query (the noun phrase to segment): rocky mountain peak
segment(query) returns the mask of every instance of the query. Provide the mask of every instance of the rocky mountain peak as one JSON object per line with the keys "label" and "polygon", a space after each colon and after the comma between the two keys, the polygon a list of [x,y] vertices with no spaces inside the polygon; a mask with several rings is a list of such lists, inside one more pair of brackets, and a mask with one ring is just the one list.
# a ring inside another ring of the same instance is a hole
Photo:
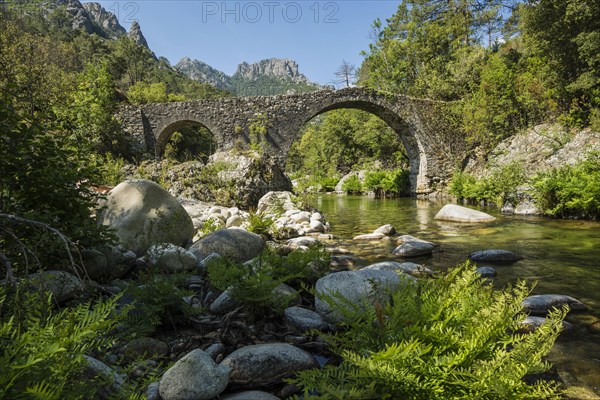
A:
{"label": "rocky mountain peak", "polygon": [[116,16],[113,13],[106,11],[99,3],[91,2],[89,3],[83,3],[83,7],[91,19],[101,26],[103,30],[107,33],[110,38],[116,38],[124,36],[126,34],[126,30],[120,25]]}
{"label": "rocky mountain peak", "polygon": [[272,58],[259,61],[259,62],[251,64],[244,62],[238,65],[236,72],[233,76],[249,80],[255,80],[260,77],[281,78],[289,78],[295,81],[302,82],[308,82],[307,78],[299,72],[298,64],[294,60],[286,59]]}
{"label": "rocky mountain peak", "polygon": [[82,3],[78,0],[51,0],[43,6],[49,12],[58,8],[62,7],[72,19],[71,23],[73,30],[82,30],[88,33],[94,33],[106,38],[115,39],[126,35],[126,30],[120,25],[116,16],[112,13],[106,10],[97,2]]}
{"label": "rocky mountain peak", "polygon": [[127,35],[129,38],[133,40],[136,44],[149,48],[148,44],[142,32],[139,24],[137,21],[133,21],[131,25],[130,30]]}

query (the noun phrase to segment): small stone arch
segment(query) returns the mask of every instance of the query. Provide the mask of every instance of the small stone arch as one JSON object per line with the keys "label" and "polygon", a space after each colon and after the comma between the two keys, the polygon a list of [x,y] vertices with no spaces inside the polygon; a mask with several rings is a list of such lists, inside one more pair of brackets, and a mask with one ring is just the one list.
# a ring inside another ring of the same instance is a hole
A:
{"label": "small stone arch", "polygon": [[174,118],[163,122],[161,126],[157,128],[158,135],[154,144],[154,153],[156,158],[160,158],[164,155],[165,149],[167,144],[174,133],[186,127],[195,126],[201,127],[207,129],[212,135],[217,144],[217,149],[221,144],[214,130],[210,128],[207,124],[200,122],[197,118],[189,117],[182,118]]}
{"label": "small stone arch", "polygon": [[335,101],[330,104],[321,104],[311,107],[299,126],[295,128],[293,141],[297,140],[302,127],[311,120],[317,116],[327,112],[342,109],[354,109],[364,111],[374,115],[378,117],[394,130],[405,147],[409,157],[411,192],[416,193],[423,191],[428,186],[427,173],[427,162],[423,145],[419,139],[417,133],[417,128],[409,122],[405,120],[395,111],[390,107],[372,101],[351,99],[353,100],[347,100]]}

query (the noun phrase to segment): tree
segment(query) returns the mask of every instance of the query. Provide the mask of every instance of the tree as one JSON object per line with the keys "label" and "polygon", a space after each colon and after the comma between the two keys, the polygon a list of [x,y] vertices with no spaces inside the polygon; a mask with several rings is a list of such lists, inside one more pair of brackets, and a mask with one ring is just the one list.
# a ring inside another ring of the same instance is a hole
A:
{"label": "tree", "polygon": [[146,47],[138,45],[131,38],[123,37],[116,41],[114,50],[112,54],[112,72],[114,76],[120,76],[124,75],[125,81],[123,82],[126,87],[133,85],[139,81],[143,81],[152,69],[155,59],[152,53]]}
{"label": "tree", "polygon": [[98,64],[87,63],[83,71],[76,75],[76,89],[72,92],[67,106],[62,110],[61,118],[72,127],[74,135],[84,143],[89,143],[93,147],[88,151],[96,151],[101,153],[108,152],[121,155],[127,155],[128,150],[125,138],[118,123],[114,117],[117,104],[115,96],[115,84],[106,61]]}
{"label": "tree", "polygon": [[558,91],[562,109],[568,112],[567,121],[577,125],[586,123],[591,109],[600,107],[600,2],[592,0],[545,0],[541,1],[528,1],[522,11],[521,26],[525,43],[534,56],[550,66],[554,85]]}
{"label": "tree", "polygon": [[504,17],[499,7],[513,4],[513,0],[492,0],[483,2],[476,0],[402,0],[397,11],[387,22],[387,26],[383,27],[380,21],[375,21],[373,28],[376,41],[369,46],[369,51],[363,53],[365,60],[360,69],[361,83],[375,88],[422,97],[445,100],[458,100],[476,86],[465,82],[464,76],[476,81],[482,60],[477,58],[482,47],[483,35],[490,43],[498,34]]}
{"label": "tree", "polygon": [[335,73],[335,76],[340,79],[335,83],[340,83],[345,85],[345,87],[349,87],[354,84],[355,79],[356,75],[356,68],[354,64],[351,64],[345,60],[343,60],[341,65]]}
{"label": "tree", "polygon": [[404,148],[397,133],[378,117],[364,111],[344,109],[329,112],[316,118],[307,125],[302,133],[302,138],[293,145],[288,161],[288,170],[292,172],[300,172],[317,178],[324,178],[346,173],[357,167],[362,167],[366,164],[372,164],[379,159],[385,168],[404,168],[408,166]]}

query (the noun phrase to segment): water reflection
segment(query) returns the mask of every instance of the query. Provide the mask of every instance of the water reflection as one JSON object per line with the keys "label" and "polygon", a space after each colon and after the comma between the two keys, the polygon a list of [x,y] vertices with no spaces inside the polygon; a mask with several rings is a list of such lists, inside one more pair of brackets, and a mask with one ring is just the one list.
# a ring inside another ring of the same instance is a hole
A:
{"label": "water reflection", "polygon": [[427,230],[429,222],[430,214],[429,208],[431,204],[426,200],[418,199],[415,201],[416,209],[416,218],[419,225],[419,229],[423,231]]}

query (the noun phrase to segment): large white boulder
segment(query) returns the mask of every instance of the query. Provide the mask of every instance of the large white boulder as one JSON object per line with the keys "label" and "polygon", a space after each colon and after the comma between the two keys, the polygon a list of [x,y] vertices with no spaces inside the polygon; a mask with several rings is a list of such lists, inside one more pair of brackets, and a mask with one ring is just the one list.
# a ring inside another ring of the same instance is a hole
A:
{"label": "large white boulder", "polygon": [[109,192],[105,205],[98,218],[99,223],[114,229],[119,240],[124,247],[134,252],[139,256],[146,254],[149,247],[155,244],[169,243],[184,247],[192,241],[194,230],[192,220],[185,210],[177,200],[158,184],[148,180],[130,180],[121,183]]}
{"label": "large white boulder", "polygon": [[231,370],[227,365],[217,365],[208,354],[198,348],[187,354],[165,372],[160,382],[159,392],[163,400],[204,400],[213,399],[225,390],[229,381]]}
{"label": "large white boulder", "polygon": [[239,228],[230,228],[215,231],[194,243],[189,249],[199,260],[202,260],[211,254],[216,253],[227,260],[235,262],[243,262],[248,261],[260,255],[265,245],[263,238],[259,235],[247,231]]}
{"label": "large white boulder", "polygon": [[292,376],[299,371],[318,367],[318,363],[312,355],[306,351],[286,343],[271,343],[267,344],[262,344],[246,346],[235,351],[226,357],[220,364],[231,368],[231,377],[230,382],[236,386],[255,387],[267,386],[280,383],[282,379]]}
{"label": "large white boulder", "polygon": [[267,193],[259,200],[257,208],[257,214],[273,215],[278,216],[282,214],[286,211],[294,210],[296,207],[292,199],[292,193],[285,191],[280,191],[276,192],[272,191]]}
{"label": "large white boulder", "polygon": [[437,213],[434,219],[447,221],[458,222],[477,223],[494,221],[496,218],[486,213],[465,207],[453,204],[447,204]]}

